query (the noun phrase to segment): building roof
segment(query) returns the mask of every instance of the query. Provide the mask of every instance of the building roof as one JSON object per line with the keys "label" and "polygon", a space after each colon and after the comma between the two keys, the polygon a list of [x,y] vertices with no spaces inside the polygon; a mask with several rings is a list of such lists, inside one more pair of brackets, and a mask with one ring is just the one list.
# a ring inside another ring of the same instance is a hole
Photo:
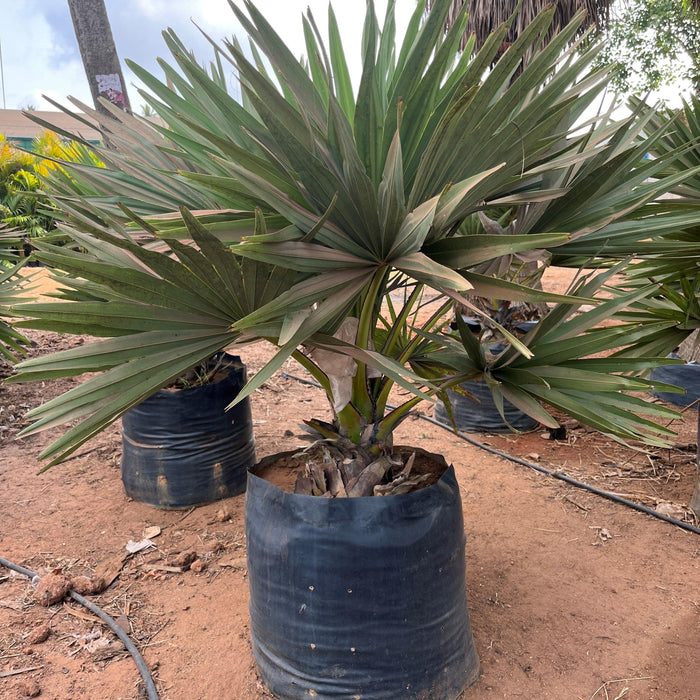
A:
{"label": "building roof", "polygon": [[[9,141],[26,148],[31,146],[31,141],[44,132],[46,128],[29,119],[23,111],[19,110],[0,109],[0,133]],[[85,126],[82,122],[67,114],[59,111],[43,111],[35,110],[32,114],[54,125],[58,129],[63,129],[75,133],[88,141],[95,143],[101,141],[101,135],[98,129]],[[79,115],[92,122],[91,118]]]}

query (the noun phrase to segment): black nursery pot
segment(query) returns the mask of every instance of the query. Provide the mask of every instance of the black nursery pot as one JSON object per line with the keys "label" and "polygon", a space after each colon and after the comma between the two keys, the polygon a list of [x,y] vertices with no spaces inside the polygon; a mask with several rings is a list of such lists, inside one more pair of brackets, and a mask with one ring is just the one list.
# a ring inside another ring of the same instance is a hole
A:
{"label": "black nursery pot", "polygon": [[[649,380],[675,385],[685,390],[684,394],[659,391],[651,391],[652,395],[660,399],[681,407],[686,407],[700,399],[700,364],[692,362],[684,364],[659,366],[652,369],[648,376]],[[681,359],[677,354],[672,353],[667,356],[674,359]]]}
{"label": "black nursery pot", "polygon": [[[464,432],[505,433],[510,432],[510,426],[520,431],[528,431],[533,429],[538,425],[538,421],[529,416],[505,400],[503,408],[504,414],[508,424],[504,423],[503,419],[496,406],[489,388],[484,381],[470,381],[459,385],[475,398],[451,390],[447,391],[457,428]],[[435,406],[434,413],[435,420],[447,426],[452,426],[449,415],[443,403],[438,400]]]}
{"label": "black nursery pot", "polygon": [[288,493],[250,473],[246,497],[246,530],[253,653],[263,681],[277,697],[292,700],[312,697],[375,700],[419,699],[453,700],[478,678],[479,667],[468,616],[465,580],[465,540],[460,494],[452,466],[435,485],[408,494],[379,497],[329,499]]}
{"label": "black nursery pot", "polygon": [[228,411],[224,410],[236,397],[246,382],[246,369],[237,356],[225,355],[227,377],[219,382],[177,391],[160,390],[122,416],[122,479],[126,493],[133,500],[166,509],[175,509],[208,503],[242,493],[246,488],[247,470],[256,462],[250,405],[247,399]]}

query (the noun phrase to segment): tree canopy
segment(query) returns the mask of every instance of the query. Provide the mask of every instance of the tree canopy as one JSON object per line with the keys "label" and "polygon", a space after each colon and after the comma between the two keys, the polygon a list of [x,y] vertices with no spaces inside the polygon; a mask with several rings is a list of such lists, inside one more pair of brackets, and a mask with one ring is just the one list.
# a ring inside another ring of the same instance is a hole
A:
{"label": "tree canopy", "polygon": [[[559,0],[555,5],[554,21],[544,41],[549,41],[553,32],[570,21],[577,11],[585,9],[587,18],[580,28],[581,32],[590,28],[608,33],[608,44],[600,59],[600,63],[609,62],[616,64],[618,69],[613,84],[619,90],[638,94],[688,80],[697,94],[700,84],[700,0]],[[502,23],[511,22],[506,38],[506,45],[512,42],[540,13],[553,4],[552,0],[504,0],[500,2],[485,2],[481,0],[453,0],[446,22],[448,27],[453,25],[465,7],[468,15],[467,27],[462,42],[463,49],[469,36],[475,35],[475,49],[480,48],[491,32]],[[427,6],[431,7],[435,0],[427,0]]]}
{"label": "tree canopy", "polygon": [[613,4],[608,30],[609,40],[601,60],[613,62],[618,68],[613,84],[621,90],[638,94],[688,80],[697,95],[700,85],[700,11],[697,3],[689,0],[627,0]]}

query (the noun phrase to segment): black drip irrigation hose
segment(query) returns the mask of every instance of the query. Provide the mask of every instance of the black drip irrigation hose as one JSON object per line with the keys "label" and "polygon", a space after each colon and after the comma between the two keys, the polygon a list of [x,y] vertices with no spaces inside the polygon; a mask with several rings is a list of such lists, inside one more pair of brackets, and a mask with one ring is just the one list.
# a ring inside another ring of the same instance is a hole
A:
{"label": "black drip irrigation hose", "polygon": [[[586,483],[574,479],[559,471],[554,471],[500,451],[476,440],[459,431],[455,433],[462,439],[490,453],[529,468],[553,478],[558,479],[578,488],[580,488],[617,503],[634,509],[696,534],[700,535],[700,528],[660,513],[652,509],[609,492],[605,491]],[[449,427],[425,415],[419,414],[424,420],[451,431]]]}
{"label": "black drip irrigation hose", "polygon": [[[143,679],[147,695],[149,700],[160,700],[148,668],[142,656],[128,635],[113,619],[97,606],[73,590],[69,590],[69,596],[101,619],[117,636],[123,643],[133,658]],[[33,580],[40,577],[36,573],[0,557],[0,565],[19,573]]]}
{"label": "black drip irrigation hose", "polygon": [[[456,435],[467,442],[485,451],[520,465],[527,467],[545,475],[565,482],[571,485],[656,518],[690,532],[700,535],[700,528],[676,519],[637,503],[600,489],[589,484],[574,479],[559,471],[554,471],[511,455],[491,447],[457,430]],[[318,388],[322,388],[317,382],[283,372],[281,376]],[[448,426],[426,415],[417,413],[419,417],[454,434],[453,430]],[[395,408],[390,406],[386,408]]]}

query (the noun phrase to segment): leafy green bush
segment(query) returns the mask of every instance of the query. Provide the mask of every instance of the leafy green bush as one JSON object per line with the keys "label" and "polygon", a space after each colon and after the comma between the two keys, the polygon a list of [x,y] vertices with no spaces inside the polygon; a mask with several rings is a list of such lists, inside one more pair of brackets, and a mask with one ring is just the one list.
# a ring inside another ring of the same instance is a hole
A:
{"label": "leafy green bush", "polygon": [[58,158],[65,158],[65,151],[56,135],[47,132],[36,139],[34,143],[35,155],[14,148],[0,133],[0,231],[0,247],[9,258],[26,257],[31,253],[31,239],[45,236],[55,229],[53,206],[45,190],[44,178],[55,165],[45,157]]}

